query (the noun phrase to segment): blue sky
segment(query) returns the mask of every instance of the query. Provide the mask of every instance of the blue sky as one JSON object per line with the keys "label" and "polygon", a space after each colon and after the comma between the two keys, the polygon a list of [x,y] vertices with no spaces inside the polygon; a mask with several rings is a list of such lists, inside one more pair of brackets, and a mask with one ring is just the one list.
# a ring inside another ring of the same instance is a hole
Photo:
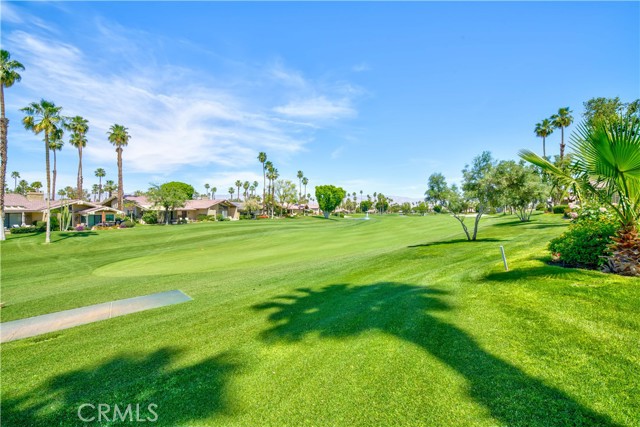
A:
{"label": "blue sky", "polygon": [[[100,166],[107,170],[107,178],[117,179],[115,152],[106,139],[106,131],[113,122],[127,126],[132,138],[123,155],[126,193],[170,180],[186,181],[202,192],[205,182],[217,187],[220,195],[237,179],[263,182],[257,153],[265,150],[284,178],[294,179],[299,169],[310,179],[309,192],[317,184],[339,184],[350,192],[378,193],[421,198],[429,175],[440,171],[452,182],[460,181],[462,168],[485,149],[500,159],[516,158],[519,148],[541,151],[541,142],[533,133],[534,124],[568,105],[579,120],[583,102],[595,96],[621,97],[625,102],[640,97],[640,6],[639,2],[421,3],[264,3],[170,2],[34,3],[2,1],[1,45],[26,66],[22,81],[4,92],[10,121],[8,173],[19,171],[23,179],[44,181],[44,142],[22,128],[20,108],[43,97],[63,107],[64,115],[83,115],[91,124],[83,161],[86,187],[94,183],[93,171]],[[58,155],[58,186],[75,185],[77,150],[67,144]],[[548,153],[558,153],[559,131],[547,140]]]}

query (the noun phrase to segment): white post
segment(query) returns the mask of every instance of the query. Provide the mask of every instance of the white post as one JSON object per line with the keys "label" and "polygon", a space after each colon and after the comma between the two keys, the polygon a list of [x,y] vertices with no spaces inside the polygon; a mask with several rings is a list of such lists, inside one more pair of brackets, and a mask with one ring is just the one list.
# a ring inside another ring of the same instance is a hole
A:
{"label": "white post", "polygon": [[503,246],[500,246],[500,248],[502,256],[504,266],[505,270],[505,271],[509,271],[508,267],[505,253],[504,248]]}

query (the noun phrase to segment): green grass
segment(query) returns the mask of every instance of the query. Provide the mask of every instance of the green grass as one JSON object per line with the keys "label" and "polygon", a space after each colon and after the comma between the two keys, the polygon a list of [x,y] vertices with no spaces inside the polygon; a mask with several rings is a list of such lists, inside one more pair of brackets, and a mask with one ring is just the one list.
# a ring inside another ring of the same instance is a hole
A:
{"label": "green grass", "polygon": [[[420,426],[537,426],[638,425],[640,414],[640,280],[546,265],[546,243],[567,225],[555,215],[536,215],[531,223],[521,224],[512,217],[484,218],[478,242],[466,243],[456,220],[443,216],[374,218],[369,221],[304,219],[146,227],[90,233],[54,233],[52,245],[43,245],[44,236],[12,235],[2,246],[2,322],[107,301],[174,289],[185,291],[194,301],[139,313],[2,345],[2,424],[10,426],[85,425],[76,418],[80,403],[157,404],[158,425],[291,426],[413,425]],[[504,273],[498,246],[505,246],[511,271]]]}

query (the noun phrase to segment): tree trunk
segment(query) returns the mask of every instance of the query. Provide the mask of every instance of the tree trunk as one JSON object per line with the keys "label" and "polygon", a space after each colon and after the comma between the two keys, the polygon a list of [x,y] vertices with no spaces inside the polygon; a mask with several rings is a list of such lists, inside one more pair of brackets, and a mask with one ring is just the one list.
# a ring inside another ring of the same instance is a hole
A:
{"label": "tree trunk", "polygon": [[564,157],[564,151],[565,147],[564,140],[564,127],[561,127],[561,135],[560,154],[560,160],[562,161]]}
{"label": "tree trunk", "polygon": [[122,149],[123,148],[119,147],[116,149],[117,155],[118,177],[118,210],[123,210],[123,187],[122,164]]}
{"label": "tree trunk", "polygon": [[50,195],[51,200],[55,200],[55,192],[57,173],[57,162],[56,151],[54,148],[53,151],[54,160],[53,167],[53,180],[52,187]]}
{"label": "tree trunk", "polygon": [[468,229],[464,223],[464,217],[461,217],[457,214],[452,214],[453,217],[459,221],[468,240],[469,241],[471,241],[471,237],[469,233]]}
{"label": "tree trunk", "polygon": [[483,209],[480,209],[477,214],[475,219],[473,237],[472,235],[472,240],[475,241],[476,240],[478,228],[481,217],[482,216],[484,212]]}
{"label": "tree trunk", "polygon": [[99,188],[98,197],[98,201],[101,201],[102,191],[102,186],[101,181],[102,177],[100,175],[99,180]]}
{"label": "tree trunk", "polygon": [[50,243],[50,203],[50,199],[49,195],[51,191],[50,161],[49,150],[49,138],[48,133],[49,132],[45,131],[45,144],[46,158],[45,156],[46,164],[46,170],[47,192],[47,199],[45,215],[46,217],[46,232],[45,243],[48,244]]}
{"label": "tree trunk", "polygon": [[323,214],[326,220],[327,218],[328,220],[330,213],[329,211],[324,211],[323,209]]}
{"label": "tree trunk", "polygon": [[77,185],[77,198],[82,200],[83,198],[83,187],[82,166],[82,147],[79,143],[78,147],[79,153],[79,164],[78,168]]}
{"label": "tree trunk", "polygon": [[543,158],[546,158],[546,146],[545,141],[546,137],[543,136]]}
{"label": "tree trunk", "polygon": [[0,83],[0,115],[1,113],[0,122],[0,223],[0,241],[6,240],[4,222],[5,224],[5,213],[4,209],[6,173],[7,155],[7,140],[8,120],[5,116],[4,89],[4,84]]}
{"label": "tree trunk", "polygon": [[264,163],[263,164],[263,199],[262,197],[263,211],[264,211],[266,207],[265,194],[266,196],[266,171]]}

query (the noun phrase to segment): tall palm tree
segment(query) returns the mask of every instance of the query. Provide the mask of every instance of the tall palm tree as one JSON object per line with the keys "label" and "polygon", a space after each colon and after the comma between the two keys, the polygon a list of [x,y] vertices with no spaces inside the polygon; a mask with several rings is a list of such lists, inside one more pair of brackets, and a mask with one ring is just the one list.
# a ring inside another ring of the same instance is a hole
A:
{"label": "tall palm tree", "polygon": [[[640,220],[640,122],[630,117],[621,119],[622,123],[611,123],[600,122],[590,126],[584,123],[579,125],[577,131],[572,135],[571,144],[574,152],[569,170],[558,167],[527,150],[520,151],[520,156],[563,181],[577,190],[579,197],[591,196],[614,211],[620,226],[611,255],[608,260],[608,268],[612,271],[623,274],[640,276],[640,239],[638,235],[638,224]],[[619,199],[618,203],[613,202],[614,195]]]}
{"label": "tall palm tree", "polygon": [[98,201],[101,201],[103,189],[101,181],[102,181],[102,178],[106,176],[106,171],[102,168],[98,168],[95,172],[95,176],[99,178],[99,186],[98,197]]}
{"label": "tall palm tree", "polygon": [[259,185],[258,181],[254,181],[252,184],[252,185],[254,189],[254,191],[258,189],[257,188],[259,187]]}
{"label": "tall palm tree", "polygon": [[17,179],[21,178],[19,172],[15,171],[14,170],[11,174],[11,176],[14,180],[14,192],[16,191],[17,185]]}
{"label": "tall palm tree", "polygon": [[216,187],[212,187],[211,190],[212,195],[212,199],[215,199],[215,194],[217,190],[217,188]]}
{"label": "tall palm tree", "polygon": [[[301,182],[304,186],[304,194],[307,195],[307,186],[309,181],[307,177],[303,177]],[[307,198],[308,200],[308,197]]]}
{"label": "tall palm tree", "polygon": [[550,119],[543,119],[541,123],[537,123],[534,131],[537,136],[543,138],[543,157],[546,158],[546,147],[545,140],[546,142],[546,137],[550,136],[553,132],[554,127]]}
{"label": "tall palm tree", "polygon": [[11,59],[8,51],[2,49],[0,52],[0,143],[0,240],[5,241],[4,224],[4,206],[7,156],[8,152],[8,141],[7,137],[8,127],[8,120],[5,115],[4,88],[9,88],[15,83],[20,81],[21,77],[17,70],[24,70],[24,66],[19,62]]}
{"label": "tall palm tree", "polygon": [[53,153],[53,168],[52,179],[51,200],[55,200],[55,192],[57,177],[57,159],[56,152],[61,150],[64,144],[63,138],[64,132],[61,127],[55,130],[51,135],[49,144],[50,148]]}
{"label": "tall palm tree", "polygon": [[263,172],[263,204],[265,199],[266,183],[266,170],[267,154],[264,152],[260,152],[258,156],[258,161],[262,164]]}
{"label": "tall palm tree", "polygon": [[[33,131],[36,135],[44,132],[46,174],[47,186],[47,195],[51,194],[51,180],[50,171],[49,144],[51,135],[62,125],[63,120],[60,114],[62,107],[58,107],[52,102],[43,99],[39,102],[34,102],[20,110],[26,114],[22,121],[25,129]],[[50,197],[47,196],[46,210],[45,214],[46,218],[46,228],[45,243],[50,243]]]}
{"label": "tall palm tree", "polygon": [[66,197],[66,190],[64,189],[59,189],[57,193],[63,201]]}
{"label": "tall palm tree", "polygon": [[228,191],[230,195],[230,199],[233,200],[233,195],[235,192],[235,188],[233,187],[229,187]]}
{"label": "tall palm tree", "polygon": [[564,137],[564,129],[570,125],[573,121],[573,117],[571,115],[572,111],[568,107],[564,107],[559,109],[557,114],[551,115],[551,119],[555,128],[560,128],[561,130],[560,158],[561,162],[564,158],[564,152],[565,148]]}
{"label": "tall palm tree", "polygon": [[86,145],[87,141],[86,134],[89,129],[87,120],[80,116],[76,116],[69,119],[65,125],[66,129],[72,132],[69,140],[70,144],[78,149],[79,159],[77,181],[77,197],[81,199],[83,193],[82,154],[82,150]]}
{"label": "tall palm tree", "polygon": [[209,194],[210,184],[206,183],[205,182],[204,187],[206,191],[207,198],[209,198]]}
{"label": "tall palm tree", "polygon": [[242,186],[244,190],[244,196],[245,202],[248,196],[248,190],[250,186],[250,185],[249,181],[245,181],[242,185]]}
{"label": "tall palm tree", "polygon": [[297,177],[299,180],[299,199],[302,199],[302,179],[304,176],[304,175],[303,171],[299,170],[297,173]]}
{"label": "tall palm tree", "polygon": [[237,188],[237,200],[240,201],[240,189],[242,186],[242,181],[238,180],[236,180],[235,185]]}
{"label": "tall palm tree", "polygon": [[93,184],[91,193],[94,197],[94,201],[97,201],[96,198],[100,191],[100,186],[97,184]]}
{"label": "tall palm tree", "polygon": [[113,180],[107,180],[104,187],[104,191],[107,192],[108,196],[108,198],[112,198],[112,194],[116,189],[117,188]]}
{"label": "tall palm tree", "polygon": [[109,142],[116,147],[118,171],[118,210],[124,210],[123,199],[124,195],[123,192],[122,160],[122,147],[127,146],[131,136],[127,133],[127,128],[121,125],[113,124],[107,134]]}

